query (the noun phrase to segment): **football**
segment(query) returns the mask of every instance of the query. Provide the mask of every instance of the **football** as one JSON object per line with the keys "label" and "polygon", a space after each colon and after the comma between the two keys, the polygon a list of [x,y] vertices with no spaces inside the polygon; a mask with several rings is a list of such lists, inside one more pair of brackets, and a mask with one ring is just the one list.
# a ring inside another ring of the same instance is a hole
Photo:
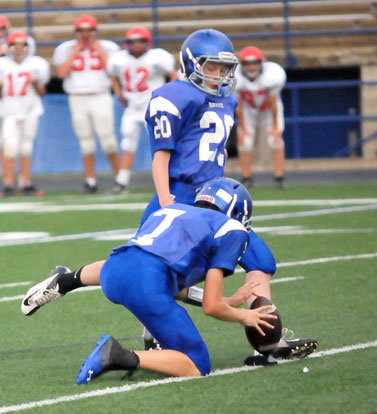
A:
{"label": "football", "polygon": [[261,306],[270,305],[270,308],[265,310],[264,312],[278,316],[278,319],[270,319],[266,321],[275,327],[273,329],[266,327],[262,326],[262,329],[266,335],[262,336],[257,330],[256,328],[249,326],[245,326],[245,333],[248,340],[252,347],[260,353],[266,355],[272,351],[275,348],[281,337],[282,329],[282,322],[279,314],[275,305],[266,297],[260,296],[255,299],[251,305],[249,309],[254,309]]}

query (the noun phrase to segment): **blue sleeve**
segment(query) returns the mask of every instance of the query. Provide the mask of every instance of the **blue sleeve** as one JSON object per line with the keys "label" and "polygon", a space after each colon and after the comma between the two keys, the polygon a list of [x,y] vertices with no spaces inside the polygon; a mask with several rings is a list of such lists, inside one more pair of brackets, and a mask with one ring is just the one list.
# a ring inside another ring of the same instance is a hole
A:
{"label": "blue sleeve", "polygon": [[190,115],[192,105],[190,105],[190,97],[186,96],[185,91],[185,85],[180,82],[170,82],[153,91],[146,113],[146,120],[152,155],[159,150],[174,150],[176,146],[176,142]]}
{"label": "blue sleeve", "polygon": [[211,259],[208,268],[220,268],[224,270],[225,277],[234,273],[235,268],[240,258],[245,251],[247,245],[248,239],[248,233],[244,231],[240,230],[233,230],[228,232],[223,236],[215,239],[216,243],[214,249],[214,254]]}
{"label": "blue sleeve", "polygon": [[250,230],[249,235],[249,243],[247,248],[239,263],[243,269],[247,272],[255,270],[259,270],[272,275],[276,272],[276,262],[273,254],[267,245],[262,239],[258,237],[254,231]]}

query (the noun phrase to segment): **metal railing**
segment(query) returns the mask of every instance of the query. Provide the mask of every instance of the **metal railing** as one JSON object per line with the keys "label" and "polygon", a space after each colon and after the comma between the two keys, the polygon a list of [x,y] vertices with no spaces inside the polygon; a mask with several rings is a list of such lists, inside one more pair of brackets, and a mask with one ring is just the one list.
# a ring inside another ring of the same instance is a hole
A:
{"label": "metal railing", "polygon": [[[165,36],[159,34],[159,9],[165,8],[211,6],[250,4],[250,0],[185,1],[175,2],[153,0],[142,3],[126,4],[109,4],[105,6],[95,6],[33,7],[33,0],[25,0],[25,9],[7,9],[0,11],[2,13],[25,13],[28,33],[33,36],[33,13],[45,13],[57,11],[72,12],[85,12],[105,10],[144,9],[152,9],[152,29],[155,47],[164,41],[172,41],[181,42],[185,39],[185,35]],[[350,114],[329,116],[323,115],[304,116],[300,115],[300,106],[299,91],[306,88],[324,88],[375,86],[377,82],[345,81],[323,81],[321,82],[291,82],[286,85],[291,95],[290,102],[291,116],[286,117],[286,123],[292,125],[292,132],[294,144],[294,156],[300,158],[301,151],[300,147],[301,135],[299,126],[303,124],[316,123],[335,123],[377,121],[377,116],[364,116],[360,114],[348,115]],[[282,7],[283,21],[283,31],[277,31],[241,33],[233,33],[228,36],[233,40],[250,39],[282,38],[284,42],[284,60],[286,68],[294,67],[297,61],[291,51],[291,39],[295,37],[376,34],[377,28],[324,29],[314,30],[290,30],[290,3],[302,2],[303,0],[253,0],[253,4],[265,4],[280,3]],[[360,139],[352,147],[360,145],[364,142],[377,138],[377,132]],[[55,46],[60,42],[54,41],[38,42],[37,46]],[[350,146],[337,152],[334,156],[344,156],[352,149]],[[308,3],[317,0],[304,0]],[[121,39],[111,39],[117,41]]]}

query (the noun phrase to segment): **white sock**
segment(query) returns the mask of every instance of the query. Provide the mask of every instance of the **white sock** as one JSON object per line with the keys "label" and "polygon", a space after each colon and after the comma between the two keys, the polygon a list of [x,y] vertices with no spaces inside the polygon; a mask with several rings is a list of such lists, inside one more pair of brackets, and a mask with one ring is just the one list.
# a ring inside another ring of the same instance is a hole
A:
{"label": "white sock", "polygon": [[131,175],[131,170],[127,169],[120,169],[116,177],[116,182],[125,186],[128,186],[130,181]]}
{"label": "white sock", "polygon": [[92,187],[96,186],[97,182],[96,183],[96,178],[92,177],[87,177],[86,180],[87,184]]}

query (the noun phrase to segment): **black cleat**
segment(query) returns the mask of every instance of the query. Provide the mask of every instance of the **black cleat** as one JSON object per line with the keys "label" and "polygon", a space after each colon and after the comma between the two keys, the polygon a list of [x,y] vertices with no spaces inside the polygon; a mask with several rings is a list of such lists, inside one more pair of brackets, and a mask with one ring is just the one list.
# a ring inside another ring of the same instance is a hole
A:
{"label": "black cleat", "polygon": [[96,184],[95,185],[91,185],[87,182],[85,182],[83,187],[83,191],[81,191],[85,194],[93,194],[97,192],[98,190],[98,188]]}
{"label": "black cleat", "polygon": [[315,339],[285,339],[287,340],[282,340],[283,344],[278,343],[280,344],[268,355],[268,359],[272,360],[287,359],[301,359],[306,357],[315,351],[318,345],[318,341]]}

